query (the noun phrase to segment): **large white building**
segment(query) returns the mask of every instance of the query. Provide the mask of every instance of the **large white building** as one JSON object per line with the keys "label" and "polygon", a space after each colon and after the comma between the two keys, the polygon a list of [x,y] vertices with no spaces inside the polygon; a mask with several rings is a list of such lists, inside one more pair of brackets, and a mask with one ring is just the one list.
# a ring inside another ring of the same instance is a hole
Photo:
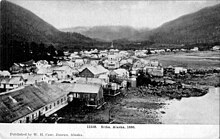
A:
{"label": "large white building", "polygon": [[108,60],[107,67],[109,69],[115,69],[119,68],[120,64],[119,63],[120,60],[118,54],[113,52],[110,52],[108,56]]}
{"label": "large white building", "polygon": [[51,85],[44,83],[40,83],[36,85],[25,86],[24,88],[23,88],[0,94],[0,108],[4,111],[0,111],[0,122],[11,123],[28,123],[32,122],[37,119],[41,116],[46,115],[44,116],[48,116],[52,114],[58,110],[62,108],[68,104],[67,99],[69,91],[66,91],[67,86],[60,87],[57,84]]}

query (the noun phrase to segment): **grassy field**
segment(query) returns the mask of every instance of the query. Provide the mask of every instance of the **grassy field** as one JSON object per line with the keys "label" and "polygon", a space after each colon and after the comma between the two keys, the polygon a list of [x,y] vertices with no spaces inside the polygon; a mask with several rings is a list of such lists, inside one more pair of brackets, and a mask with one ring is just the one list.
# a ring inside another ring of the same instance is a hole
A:
{"label": "grassy field", "polygon": [[172,53],[157,55],[153,55],[148,57],[147,59],[156,59],[160,61],[164,67],[166,67],[170,65],[175,66],[180,66],[188,68],[200,69],[203,68],[207,69],[212,68],[220,68],[220,52],[215,51],[203,51],[201,52],[194,52],[186,53],[180,52],[176,53]]}

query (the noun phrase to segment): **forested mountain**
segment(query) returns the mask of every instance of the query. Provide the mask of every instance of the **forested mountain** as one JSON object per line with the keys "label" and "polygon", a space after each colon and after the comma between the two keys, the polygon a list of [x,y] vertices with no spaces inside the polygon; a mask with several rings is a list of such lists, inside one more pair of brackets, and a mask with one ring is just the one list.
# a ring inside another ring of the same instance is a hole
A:
{"label": "forested mountain", "polygon": [[68,33],[60,31],[30,11],[17,5],[12,3],[5,0],[0,1],[0,69],[7,69],[15,62],[21,62],[32,59],[36,60],[43,59],[51,60],[55,53],[56,49],[60,52],[64,47],[68,49],[81,49],[86,47],[90,48],[97,44],[102,44],[102,42],[99,42],[92,39],[84,36],[78,33]]}
{"label": "forested mountain", "polygon": [[125,26],[106,26],[84,27],[78,27],[74,28],[64,29],[64,31],[74,32],[78,32],[84,35],[92,38],[96,38],[108,41],[124,39],[131,41],[137,41],[139,40],[144,41],[149,40],[158,43],[175,43],[179,44],[184,43],[205,43],[220,42],[220,4],[214,6],[210,7],[204,8],[194,13],[188,14],[166,23],[157,28],[149,30],[148,28],[144,29],[136,29],[131,27]]}
{"label": "forested mountain", "polygon": [[146,36],[146,39],[150,39],[155,42],[164,43],[201,43],[216,42],[220,42],[220,4],[214,6],[205,8],[202,9],[197,12],[191,14],[185,15],[174,20],[163,24],[163,25],[156,29],[152,30],[149,36]]}
{"label": "forested mountain", "polygon": [[[62,50],[76,50],[96,48],[101,49],[109,47],[111,41],[114,41],[117,48],[125,49],[135,49],[149,47],[153,44],[185,44],[192,46],[191,44],[202,44],[206,45],[220,43],[220,4],[210,7],[204,8],[194,13],[188,14],[166,23],[155,29],[150,30],[149,28],[138,29],[128,26],[106,26],[84,27],[80,27],[64,29],[61,31],[57,29],[30,11],[8,1],[2,0],[0,4],[0,69],[7,69],[15,62],[21,62],[32,59],[36,60],[43,59],[51,60],[54,55],[62,55]],[[59,54],[54,52],[59,50]]]}
{"label": "forested mountain", "polygon": [[9,42],[14,40],[31,42],[32,41],[36,42],[53,43],[72,43],[83,42],[87,43],[92,41],[93,40],[89,38],[77,33],[68,33],[62,32],[46,22],[30,11],[12,3],[7,1],[1,1],[1,7],[0,11],[1,17],[1,33],[2,43],[9,43]]}
{"label": "forested mountain", "polygon": [[149,30],[148,28],[142,29],[136,29],[132,27],[128,26],[96,26],[92,27],[75,27],[71,28],[61,29],[62,31],[71,32],[76,32],[82,34],[86,36],[100,40],[109,41],[120,39],[136,40],[139,38],[135,37],[140,35],[138,34],[145,32]]}

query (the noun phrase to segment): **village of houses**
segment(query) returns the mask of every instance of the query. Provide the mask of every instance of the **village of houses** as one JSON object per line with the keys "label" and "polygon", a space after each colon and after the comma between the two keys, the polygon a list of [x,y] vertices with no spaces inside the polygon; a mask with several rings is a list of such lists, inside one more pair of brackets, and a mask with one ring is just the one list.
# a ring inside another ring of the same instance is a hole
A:
{"label": "village of houses", "polygon": [[[176,89],[179,87],[184,88],[182,84],[175,84],[175,81],[170,77],[165,76],[167,73],[175,75],[189,72],[189,69],[182,67],[175,67],[171,65],[168,67],[164,67],[157,59],[149,60],[146,56],[147,50],[125,51],[112,48],[108,50],[100,50],[95,49],[88,51],[83,51],[71,53],[65,52],[63,57],[59,57],[59,61],[55,65],[53,62],[44,60],[36,61],[31,60],[21,63],[15,63],[11,66],[10,71],[0,71],[0,122],[7,123],[30,123],[38,120],[42,117],[49,117],[58,111],[66,107],[71,103],[75,101],[80,101],[83,106],[90,107],[94,111],[101,109],[108,103],[109,103],[107,98],[121,97],[121,94],[125,95],[128,91],[138,87],[155,95],[154,89],[159,89],[163,85],[168,84],[170,88]],[[148,77],[153,81],[157,83],[155,88],[148,84],[146,88],[142,86],[144,80],[138,76],[148,75]],[[151,53],[156,54],[172,51],[168,49],[166,50],[152,50]],[[183,93],[182,96],[178,96],[173,98],[183,97],[184,95],[190,97],[189,93]],[[200,90],[198,95],[203,95],[207,91]],[[159,92],[161,93],[156,92],[156,95],[161,96],[165,89]],[[213,50],[217,51],[220,47],[213,47]],[[185,49],[177,49],[173,51],[185,51]],[[198,48],[195,48],[190,51],[198,51]]]}

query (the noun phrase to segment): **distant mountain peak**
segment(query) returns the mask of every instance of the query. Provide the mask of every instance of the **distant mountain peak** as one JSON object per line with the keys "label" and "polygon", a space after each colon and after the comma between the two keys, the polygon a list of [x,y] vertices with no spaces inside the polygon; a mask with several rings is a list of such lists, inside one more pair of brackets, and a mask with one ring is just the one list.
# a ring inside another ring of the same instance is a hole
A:
{"label": "distant mountain peak", "polygon": [[146,28],[142,29],[135,29],[135,28],[130,26],[116,25],[100,25],[102,26],[84,27],[77,27],[62,29],[60,30],[67,32],[77,32],[89,37],[98,39],[102,40],[109,41],[120,39],[127,39],[129,40],[133,38],[139,34],[141,32],[149,30],[149,29]]}

